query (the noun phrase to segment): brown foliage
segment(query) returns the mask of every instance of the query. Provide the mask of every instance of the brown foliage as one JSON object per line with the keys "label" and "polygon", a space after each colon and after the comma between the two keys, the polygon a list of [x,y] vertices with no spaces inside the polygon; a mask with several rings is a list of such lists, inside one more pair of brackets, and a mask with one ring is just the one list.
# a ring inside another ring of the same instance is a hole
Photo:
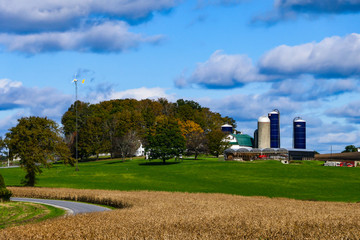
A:
{"label": "brown foliage", "polygon": [[89,200],[100,203],[115,202],[128,207],[107,212],[79,215],[49,220],[39,223],[5,229],[0,232],[0,239],[358,239],[360,235],[360,204],[354,203],[317,202],[284,199],[274,199],[263,197],[247,197],[222,194],[151,192],[130,192],[95,190],[54,189],[39,188],[10,188],[16,196],[67,199]]}

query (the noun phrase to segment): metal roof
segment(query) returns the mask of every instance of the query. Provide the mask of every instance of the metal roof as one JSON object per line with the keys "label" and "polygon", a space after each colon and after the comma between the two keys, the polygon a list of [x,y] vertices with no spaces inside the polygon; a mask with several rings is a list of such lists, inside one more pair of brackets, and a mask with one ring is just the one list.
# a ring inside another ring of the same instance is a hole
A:
{"label": "metal roof", "polygon": [[253,138],[246,134],[232,134],[230,135],[234,136],[238,144],[238,145],[243,146],[253,147]]}

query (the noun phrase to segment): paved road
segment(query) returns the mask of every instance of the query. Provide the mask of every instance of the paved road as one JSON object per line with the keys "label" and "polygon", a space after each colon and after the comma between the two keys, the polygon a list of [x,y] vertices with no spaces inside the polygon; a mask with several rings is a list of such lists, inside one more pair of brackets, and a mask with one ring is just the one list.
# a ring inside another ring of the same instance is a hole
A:
{"label": "paved road", "polygon": [[6,166],[4,167],[0,167],[1,168],[5,168],[3,169],[8,168],[17,168],[21,166]]}
{"label": "paved road", "polygon": [[45,204],[64,209],[70,214],[76,215],[77,214],[83,213],[98,212],[111,210],[112,209],[91,204],[77,202],[58,200],[41,199],[25,198],[12,198],[9,200],[14,201],[31,202]]}

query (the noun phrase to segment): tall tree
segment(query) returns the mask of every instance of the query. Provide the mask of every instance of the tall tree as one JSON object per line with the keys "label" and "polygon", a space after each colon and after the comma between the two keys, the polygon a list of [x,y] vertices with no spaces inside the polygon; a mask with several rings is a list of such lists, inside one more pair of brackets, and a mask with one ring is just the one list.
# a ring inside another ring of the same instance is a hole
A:
{"label": "tall tree", "polygon": [[36,175],[42,173],[41,166],[49,168],[52,162],[58,159],[63,160],[64,163],[73,164],[74,160],[71,156],[70,152],[60,134],[58,125],[50,119],[31,116],[33,117],[25,117],[18,120],[17,126],[10,129],[10,132],[6,133],[5,143],[10,152],[10,157],[20,158],[20,165],[27,173],[22,183],[28,186],[35,186]]}
{"label": "tall tree", "polygon": [[186,146],[187,150],[195,155],[195,159],[196,161],[199,154],[199,153],[203,153],[206,152],[207,148],[207,138],[204,132],[192,132],[188,134],[186,138]]}
{"label": "tall tree", "polygon": [[211,154],[217,157],[222,153],[223,153],[226,148],[228,148],[229,144],[228,142],[224,140],[226,135],[219,129],[214,129],[216,130],[213,130],[207,134],[208,146],[208,148]]}
{"label": "tall tree", "polygon": [[96,155],[97,159],[99,158],[99,154],[105,152],[107,152],[106,146],[104,139],[103,122],[101,118],[96,116],[92,116],[87,118],[85,123],[84,123],[83,127],[79,133],[79,141],[80,157],[82,158],[86,158],[91,155]]}
{"label": "tall tree", "polygon": [[125,157],[130,157],[134,156],[136,152],[139,148],[141,144],[140,140],[137,134],[134,130],[129,130],[127,133],[121,136],[115,137],[114,142],[114,146],[115,156],[119,155],[124,161]]}
{"label": "tall tree", "polygon": [[200,125],[194,122],[195,121],[188,120],[184,122],[180,120],[178,120],[181,131],[183,135],[186,140],[186,148],[188,153],[192,153],[195,154],[195,159],[197,159],[198,155],[200,152],[204,152],[206,149],[207,140],[204,131],[200,126]]}
{"label": "tall tree", "polygon": [[2,138],[1,136],[0,138],[0,160],[3,161],[8,159],[8,152],[6,148],[6,145],[3,139]]}
{"label": "tall tree", "polygon": [[148,131],[146,137],[146,152],[150,152],[150,157],[156,159],[161,159],[165,165],[165,161],[175,156],[182,154],[185,148],[185,139],[183,136],[177,121],[174,119],[169,118],[164,115],[156,117],[155,124]]}

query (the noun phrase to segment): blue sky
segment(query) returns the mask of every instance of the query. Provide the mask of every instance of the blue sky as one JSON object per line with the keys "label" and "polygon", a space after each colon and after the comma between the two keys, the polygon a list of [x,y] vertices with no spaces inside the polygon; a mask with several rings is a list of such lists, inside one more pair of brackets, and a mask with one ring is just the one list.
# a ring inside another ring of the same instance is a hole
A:
{"label": "blue sky", "polygon": [[0,133],[4,134],[10,127],[15,126],[18,118],[31,115],[46,116],[59,122],[62,115],[74,100],[74,86],[71,82],[75,73],[86,80],[85,84],[79,86],[79,99],[90,103],[119,98],[153,98],[165,97],[172,101],[181,98],[198,101],[201,105],[236,119],[239,131],[252,135],[257,123],[257,118],[277,107],[281,113],[281,147],[292,147],[292,121],[294,117],[300,116],[307,121],[307,147],[321,152],[340,151],[348,144],[360,145],[360,101],[359,97],[360,51],[360,0],[131,0],[81,0],[77,1],[51,0],[28,1],[24,0],[0,1]]}

